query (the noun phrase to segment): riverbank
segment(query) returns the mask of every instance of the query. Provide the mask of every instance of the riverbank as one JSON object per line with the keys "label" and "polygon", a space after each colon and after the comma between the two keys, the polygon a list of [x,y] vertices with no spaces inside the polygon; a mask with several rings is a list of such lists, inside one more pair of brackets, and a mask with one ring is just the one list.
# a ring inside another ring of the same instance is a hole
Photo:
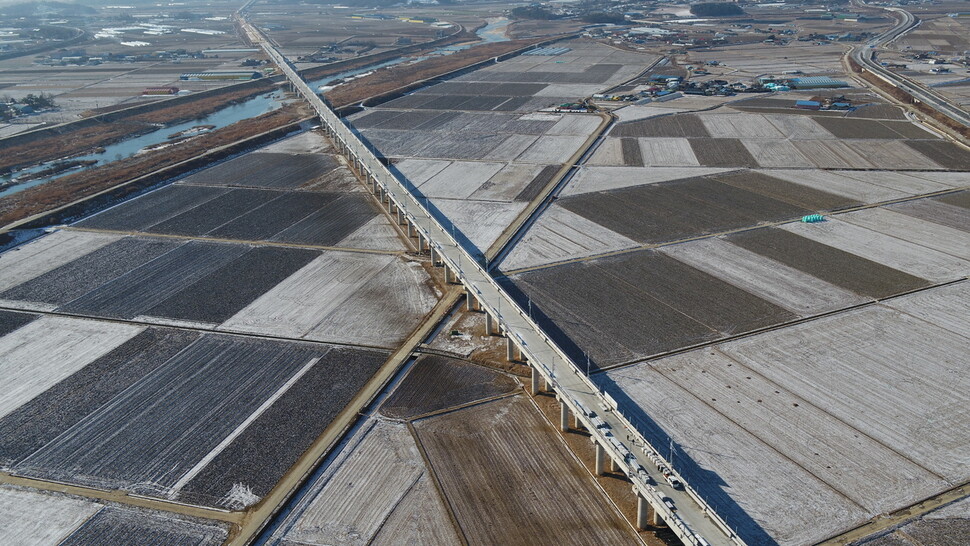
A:
{"label": "riverbank", "polygon": [[102,147],[155,130],[161,125],[171,125],[200,118],[233,104],[236,104],[274,89],[274,84],[267,79],[250,85],[229,88],[225,92],[166,106],[162,104],[156,109],[129,116],[110,119],[94,118],[88,123],[74,124],[63,131],[52,130],[35,136],[27,135],[5,141],[4,152],[0,158],[0,174],[8,173],[16,169],[88,153],[95,148]]}
{"label": "riverbank", "polygon": [[[294,104],[257,117],[244,120],[215,131],[184,140],[163,150],[124,159],[99,167],[61,177],[56,184],[45,184],[33,187],[0,199],[0,231],[20,226],[21,221],[68,205],[114,188],[120,188],[105,199],[86,203],[81,207],[73,207],[45,218],[46,225],[54,225],[97,209],[143,189],[205,166],[213,162],[264,142],[248,140],[255,135],[268,134],[292,126],[310,114],[302,105]],[[232,146],[244,141],[247,146]],[[139,184],[129,184],[138,179]]]}

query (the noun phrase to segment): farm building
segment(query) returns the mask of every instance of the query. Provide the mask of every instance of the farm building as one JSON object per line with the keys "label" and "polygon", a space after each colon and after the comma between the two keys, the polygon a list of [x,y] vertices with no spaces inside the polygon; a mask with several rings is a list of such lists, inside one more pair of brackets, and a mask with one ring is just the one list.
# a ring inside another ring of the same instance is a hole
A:
{"label": "farm building", "polygon": [[848,83],[825,76],[809,77],[793,78],[789,80],[789,86],[795,89],[835,88],[849,87]]}
{"label": "farm building", "polygon": [[170,86],[164,86],[162,87],[150,87],[146,88],[142,91],[142,95],[173,95],[179,93],[179,88]]}
{"label": "farm building", "polygon": [[184,73],[180,75],[180,80],[249,80],[261,77],[260,72],[250,71],[226,71],[222,72],[210,72],[188,73]]}

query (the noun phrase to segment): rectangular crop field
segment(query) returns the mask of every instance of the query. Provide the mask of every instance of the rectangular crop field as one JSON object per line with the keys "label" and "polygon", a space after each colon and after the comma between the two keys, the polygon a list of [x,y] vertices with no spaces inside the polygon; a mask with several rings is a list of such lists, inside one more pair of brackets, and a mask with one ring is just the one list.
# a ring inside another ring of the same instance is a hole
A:
{"label": "rectangular crop field", "polygon": [[540,318],[562,345],[583,361],[586,352],[598,366],[606,366],[659,354],[721,337],[784,322],[796,317],[792,313],[714,277],[653,251],[643,251],[581,263],[561,266],[513,275],[510,279],[521,292],[518,299],[530,298],[534,315]]}
{"label": "rectangular crop field", "polygon": [[[614,508],[606,502],[586,472],[556,436],[554,432],[525,398],[516,397],[499,400],[416,422],[414,428],[440,484],[444,495],[466,540],[474,544],[510,544],[534,541],[562,544],[618,544],[632,542],[631,529]],[[496,414],[505,416],[500,420],[495,419]]]}
{"label": "rectangular crop field", "polygon": [[737,187],[801,207],[812,211],[835,210],[860,205],[861,202],[839,194],[777,178],[758,171],[740,171],[731,173],[710,175],[709,177],[719,182]]}
{"label": "rectangular crop field", "polygon": [[683,138],[698,138],[711,136],[704,124],[696,114],[677,114],[636,121],[622,123],[615,126],[609,134],[614,137],[645,137],[662,138],[666,137]]}
{"label": "rectangular crop field", "polygon": [[842,288],[873,298],[881,298],[924,287],[931,284],[925,280],[838,248],[778,228],[765,228],[735,234],[727,237],[729,242],[773,260],[777,261]]}
{"label": "rectangular crop field", "polygon": [[0,527],[0,543],[13,545],[32,546],[44,546],[52,544],[58,544],[90,518],[102,509],[102,505],[89,501],[5,486],[0,488],[0,519],[3,523]]}
{"label": "rectangular crop field", "polygon": [[931,199],[919,199],[888,206],[886,210],[893,210],[925,221],[932,222],[966,232],[970,232],[970,210]]}
{"label": "rectangular crop field", "polygon": [[0,299],[34,302],[48,304],[50,310],[74,300],[106,283],[111,281],[180,246],[180,242],[170,240],[126,237],[87,254],[0,294]]}
{"label": "rectangular crop field", "polygon": [[423,315],[433,306],[435,299],[427,284],[427,274],[394,256],[327,251],[258,298],[224,323],[220,328],[229,331],[270,334],[296,338],[303,337],[320,341],[340,341],[369,344],[385,347],[395,347],[418,323]]}
{"label": "rectangular crop field", "polygon": [[[173,356],[193,342],[199,336],[197,332],[150,327],[110,350],[23,404],[0,420],[0,466],[10,467],[44,446],[69,429],[86,416],[108,402],[119,393],[152,372]],[[38,347],[35,355],[45,357],[55,355]]]}
{"label": "rectangular crop field", "polygon": [[58,231],[1,254],[0,256],[0,290],[6,290],[57,268],[87,254],[121,239],[121,236],[73,231]]}
{"label": "rectangular crop field", "polygon": [[519,388],[518,382],[502,373],[474,363],[433,355],[423,355],[417,360],[405,378],[385,400],[379,411],[384,415],[398,419],[409,419],[420,415],[453,407],[511,392]]}
{"label": "rectangular crop field", "polygon": [[249,248],[243,245],[189,242],[105,284],[60,308],[68,312],[129,319],[139,315],[215,271],[245,253]]}
{"label": "rectangular crop field", "polygon": [[[418,449],[404,424],[373,420],[365,423],[359,432],[350,439],[349,443],[311,486],[311,491],[299,504],[273,537],[271,544],[331,544],[364,542],[369,543],[384,530],[385,524],[411,511],[414,500],[423,500],[422,517],[411,523],[428,534],[429,544],[449,544],[459,541],[447,512],[432,484]],[[406,535],[388,537],[397,543],[404,542]]]}
{"label": "rectangular crop field", "polygon": [[[380,210],[369,196],[362,194],[344,194],[328,202],[318,210],[274,235],[271,240],[288,243],[296,243],[326,246],[339,246],[350,236],[369,223],[377,221],[386,226],[389,222],[381,215]],[[379,247],[392,250],[404,249],[403,243],[396,241],[392,244]]]}
{"label": "rectangular crop field", "polygon": [[141,493],[165,495],[225,438],[246,421],[249,415],[285,385],[287,380],[326,353],[327,348],[260,340],[248,340],[226,336],[208,335],[197,340],[148,376],[125,391],[18,464],[15,470],[24,474],[106,488],[121,488]]}
{"label": "rectangular crop field", "polygon": [[142,544],[156,544],[170,546],[218,546],[228,538],[228,530],[222,525],[155,512],[141,511],[135,509],[115,507],[109,507],[103,509],[60,544],[64,546],[85,546],[93,544],[109,544],[120,545],[135,542]]}
{"label": "rectangular crop field", "polygon": [[790,141],[782,139],[776,140],[757,140],[745,139],[741,142],[754,158],[758,165],[765,167],[790,168],[795,167],[814,167],[813,163],[803,156],[801,152]]}
{"label": "rectangular crop field", "polygon": [[699,166],[699,162],[687,139],[681,138],[638,138],[639,144],[642,151],[643,164],[647,166]]}
{"label": "rectangular crop field", "polygon": [[3,395],[0,399],[0,417],[8,415],[19,407],[136,335],[142,331],[142,327],[128,324],[112,323],[62,317],[48,316],[31,322],[0,338],[0,373],[4,378]]}
{"label": "rectangular crop field", "polygon": [[866,298],[795,269],[769,259],[717,238],[710,238],[680,244],[664,246],[659,250],[663,253],[802,316],[814,315],[865,302]]}
{"label": "rectangular crop field", "polygon": [[741,142],[737,139],[701,138],[691,138],[689,142],[699,163],[704,166],[715,167],[748,167],[753,168],[758,166],[756,161]]}
{"label": "rectangular crop field", "polygon": [[299,154],[254,152],[211,167],[185,178],[180,184],[196,184],[206,186],[222,185],[280,189],[295,189],[342,165],[335,156],[327,154]]}
{"label": "rectangular crop field", "polygon": [[[791,223],[779,227],[784,230],[829,246],[843,250],[874,262],[880,263],[913,276],[936,282],[946,282],[963,277],[970,273],[970,261],[937,251],[879,231],[844,222],[836,218],[819,224]],[[960,249],[949,244],[950,249]]]}
{"label": "rectangular crop field", "polygon": [[231,190],[224,188],[193,186],[185,186],[177,184],[162,188],[116,206],[82,221],[77,225],[88,228],[132,231],[140,231],[165,220],[183,213],[208,201],[224,195]]}
{"label": "rectangular crop field", "polygon": [[961,401],[970,385],[966,376],[958,371],[967,353],[966,338],[935,325],[882,306],[871,306],[770,333],[728,343],[719,348],[726,354],[760,375],[797,394],[809,404],[821,408],[867,436],[894,448],[897,452],[951,482],[961,483],[969,478],[970,454],[958,447],[970,440],[970,427],[963,418],[968,410]]}
{"label": "rectangular crop field", "polygon": [[319,252],[306,249],[271,247],[258,247],[250,250],[238,258],[224,265],[198,281],[144,312],[145,315],[171,318],[194,322],[218,324],[228,319],[263,294],[319,256]]}

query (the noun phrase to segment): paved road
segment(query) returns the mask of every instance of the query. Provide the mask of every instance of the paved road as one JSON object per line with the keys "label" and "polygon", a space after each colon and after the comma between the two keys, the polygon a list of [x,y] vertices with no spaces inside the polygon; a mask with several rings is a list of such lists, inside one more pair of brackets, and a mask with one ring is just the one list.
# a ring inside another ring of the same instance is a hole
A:
{"label": "paved road", "polygon": [[852,59],[861,66],[908,93],[912,96],[950,118],[962,124],[970,126],[970,114],[939,93],[891,71],[883,67],[877,62],[873,60],[875,50],[897,38],[914,27],[918,21],[910,12],[899,8],[885,7],[884,9],[899,14],[901,18],[900,23],[893,28],[879,35],[854,49],[850,54]]}
{"label": "paved road", "polygon": [[[395,177],[298,75],[286,59],[252,26],[244,23],[242,27],[255,44],[260,44],[320,117],[334,143],[351,158],[357,168],[405,218],[481,305],[484,311],[496,318],[503,331],[517,346],[533,367],[546,381],[612,459],[618,462],[633,482],[635,490],[657,510],[675,533],[687,544],[725,546],[745,544],[718,520],[691,489],[674,489],[667,484],[648,454],[659,459],[659,453],[647,446],[640,433],[616,411],[615,404],[598,389],[491,276],[482,264],[475,259],[410,191],[406,184]],[[671,509],[663,501],[668,497],[675,508]]]}

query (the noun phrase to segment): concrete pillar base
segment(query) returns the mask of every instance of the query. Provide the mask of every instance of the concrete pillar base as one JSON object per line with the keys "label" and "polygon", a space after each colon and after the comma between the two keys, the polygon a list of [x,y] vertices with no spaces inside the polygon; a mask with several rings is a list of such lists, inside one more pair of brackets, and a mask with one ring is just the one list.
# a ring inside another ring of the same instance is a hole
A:
{"label": "concrete pillar base", "polygon": [[653,514],[651,520],[651,524],[654,526],[661,526],[665,525],[665,521],[663,519],[659,511],[653,509]]}
{"label": "concrete pillar base", "polygon": [[568,406],[564,402],[560,401],[560,429],[563,433],[569,431],[569,416],[570,412]]}
{"label": "concrete pillar base", "polygon": [[415,231],[413,223],[409,222],[406,222],[407,226],[407,234],[408,238],[414,238],[415,236]]}
{"label": "concrete pillar base", "polygon": [[490,313],[486,313],[486,335],[489,336],[498,335],[497,321]]}
{"label": "concrete pillar base", "polygon": [[600,444],[596,443],[595,464],[595,474],[602,477],[605,473],[606,457],[606,453],[604,448]]}
{"label": "concrete pillar base", "polygon": [[455,284],[456,280],[455,276],[452,271],[449,267],[445,267],[445,283],[448,284]]}
{"label": "concrete pillar base", "polygon": [[648,528],[648,510],[649,504],[643,496],[638,494],[637,497],[637,508],[636,527],[641,530]]}
{"label": "concrete pillar base", "polygon": [[620,466],[616,461],[611,458],[609,467],[611,472],[620,472],[621,470]]}
{"label": "concrete pillar base", "polygon": [[540,390],[540,375],[536,367],[531,367],[531,390],[533,395],[539,394]]}
{"label": "concrete pillar base", "polygon": [[507,337],[507,360],[510,362],[517,362],[516,355],[516,348],[514,343],[510,337]]}

